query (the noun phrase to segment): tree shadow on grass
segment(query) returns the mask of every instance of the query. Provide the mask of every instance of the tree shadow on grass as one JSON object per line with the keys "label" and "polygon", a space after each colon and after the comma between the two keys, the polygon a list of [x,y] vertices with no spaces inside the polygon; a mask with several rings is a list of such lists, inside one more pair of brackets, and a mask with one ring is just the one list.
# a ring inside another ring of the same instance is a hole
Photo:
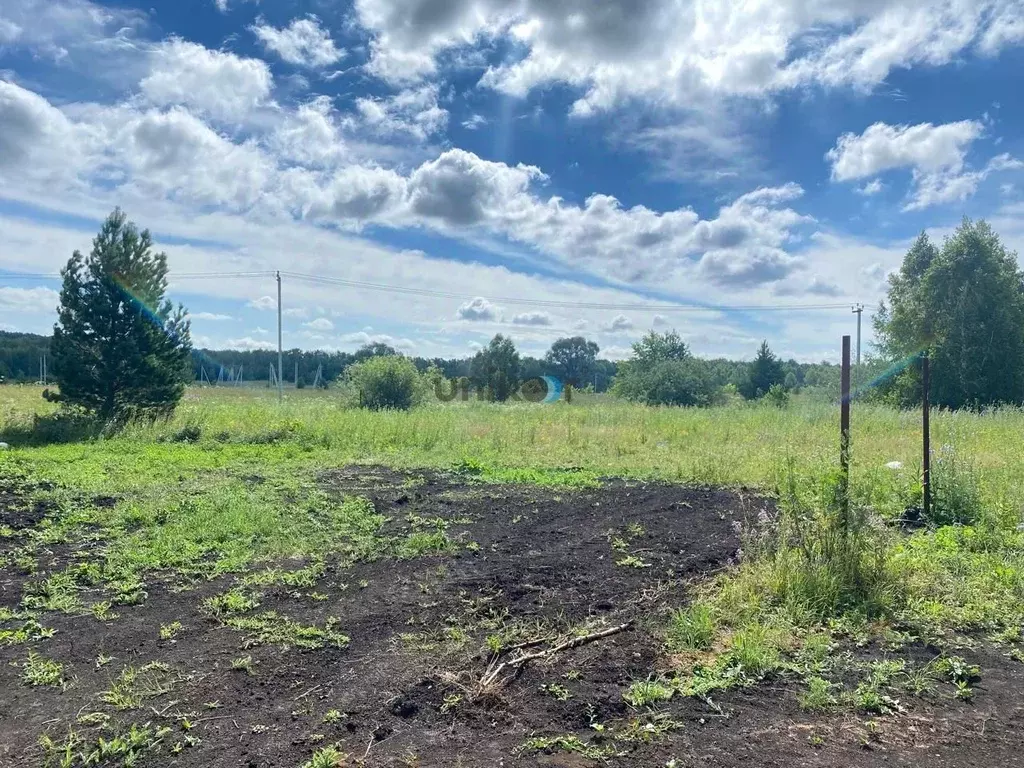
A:
{"label": "tree shadow on grass", "polygon": [[13,447],[37,447],[56,444],[65,444],[87,442],[111,433],[111,425],[91,414],[79,411],[63,410],[52,414],[40,415],[34,414],[30,417],[15,419],[0,425],[0,442],[4,442]]}

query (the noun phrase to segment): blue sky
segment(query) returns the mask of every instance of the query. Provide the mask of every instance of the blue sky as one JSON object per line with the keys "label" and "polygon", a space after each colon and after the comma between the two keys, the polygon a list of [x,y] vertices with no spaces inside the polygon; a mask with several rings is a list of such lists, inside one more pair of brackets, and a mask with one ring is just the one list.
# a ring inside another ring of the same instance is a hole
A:
{"label": "blue sky", "polygon": [[[351,349],[375,339],[424,356],[464,356],[499,331],[536,355],[562,334],[586,334],[616,359],[646,330],[677,328],[699,354],[750,357],[763,337],[786,357],[835,359],[841,334],[853,332],[852,303],[875,306],[913,236],[925,229],[940,238],[965,215],[989,219],[1013,249],[1024,248],[1024,74],[1024,0],[749,0],[347,0],[209,0],[99,3],[86,0],[4,0],[0,19],[0,327],[45,332],[53,325],[56,281],[17,276],[56,272],[75,248],[86,250],[101,220],[116,204],[154,233],[171,264],[173,294],[190,307],[197,344],[239,348],[269,347],[277,340],[273,277],[173,279],[174,273],[282,271],[319,279],[284,277],[285,347]],[[396,286],[413,292],[373,291],[361,284]]]}

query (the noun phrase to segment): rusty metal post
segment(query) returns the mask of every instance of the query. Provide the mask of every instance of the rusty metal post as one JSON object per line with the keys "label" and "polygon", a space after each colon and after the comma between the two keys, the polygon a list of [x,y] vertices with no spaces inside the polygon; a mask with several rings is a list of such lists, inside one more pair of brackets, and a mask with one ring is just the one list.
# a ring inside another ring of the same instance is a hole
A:
{"label": "rusty metal post", "polygon": [[841,392],[841,433],[840,456],[840,486],[841,522],[844,533],[848,530],[849,522],[849,476],[850,454],[850,414],[851,392],[851,362],[850,357],[851,339],[850,335],[843,335],[842,341]]}
{"label": "rusty metal post", "polygon": [[927,350],[922,354],[922,377],[923,399],[922,421],[923,429],[923,502],[922,507],[924,520],[930,519],[931,503],[930,448],[930,371],[929,356]]}

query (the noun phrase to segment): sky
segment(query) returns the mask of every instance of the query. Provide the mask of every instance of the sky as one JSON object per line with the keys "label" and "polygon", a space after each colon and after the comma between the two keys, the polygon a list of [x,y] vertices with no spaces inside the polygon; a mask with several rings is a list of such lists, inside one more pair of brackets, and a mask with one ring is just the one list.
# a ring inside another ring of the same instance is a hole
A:
{"label": "sky", "polygon": [[499,332],[511,336],[524,353],[539,355],[558,337],[581,334],[599,343],[603,357],[622,359],[645,332],[676,329],[699,355],[750,358],[763,338],[784,358],[836,360],[842,335],[857,331],[852,305],[865,304],[865,351],[870,341],[870,316],[911,242],[923,230],[940,240],[966,216],[987,219],[1015,251],[1024,246],[1024,0],[167,0],[96,2],[85,0],[1,0],[0,5],[0,329],[49,333],[55,319],[59,271],[75,249],[87,252],[102,220],[119,205],[169,256],[171,297],[189,307],[196,346],[245,349],[276,347],[276,270],[282,273],[284,347],[351,351],[372,340],[424,357],[466,357]]}

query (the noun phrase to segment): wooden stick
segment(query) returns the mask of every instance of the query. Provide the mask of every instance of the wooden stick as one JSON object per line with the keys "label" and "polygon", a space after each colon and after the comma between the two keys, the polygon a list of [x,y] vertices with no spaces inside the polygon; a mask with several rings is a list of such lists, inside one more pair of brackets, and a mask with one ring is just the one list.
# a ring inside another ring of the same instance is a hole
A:
{"label": "wooden stick", "polygon": [[585,635],[576,637],[551,648],[544,650],[522,655],[491,668],[483,676],[478,687],[478,692],[482,692],[495,683],[506,669],[514,668],[518,672],[524,666],[532,661],[553,656],[558,653],[576,648],[620,633],[632,627],[633,621]]}

